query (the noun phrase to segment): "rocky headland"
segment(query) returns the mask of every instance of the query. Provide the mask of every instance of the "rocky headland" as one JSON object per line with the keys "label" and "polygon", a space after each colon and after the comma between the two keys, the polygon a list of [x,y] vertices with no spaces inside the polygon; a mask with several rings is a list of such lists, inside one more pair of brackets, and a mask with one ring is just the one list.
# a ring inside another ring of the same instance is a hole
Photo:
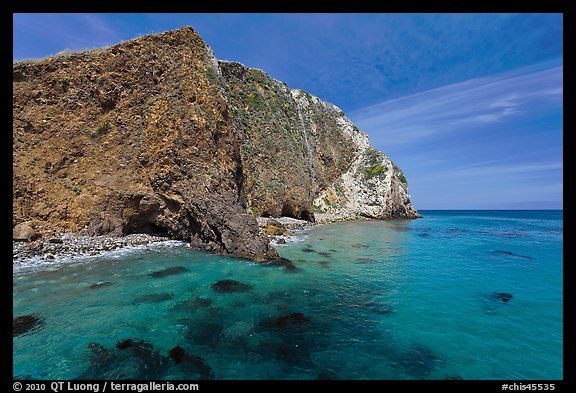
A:
{"label": "rocky headland", "polygon": [[330,220],[365,218],[384,219],[420,217],[410,202],[407,182],[401,170],[385,155],[371,147],[368,138],[337,107],[272,78],[262,71],[248,68],[238,63],[218,61],[208,46],[191,27],[145,36],[100,50],[63,54],[39,60],[13,64],[13,231],[15,260],[34,247],[38,253],[61,246],[72,239],[112,239],[110,247],[136,238],[146,242],[165,238],[189,241],[191,248],[261,261],[278,258],[278,253],[270,244],[274,223],[263,223],[262,219],[285,217],[313,224],[320,217]]}

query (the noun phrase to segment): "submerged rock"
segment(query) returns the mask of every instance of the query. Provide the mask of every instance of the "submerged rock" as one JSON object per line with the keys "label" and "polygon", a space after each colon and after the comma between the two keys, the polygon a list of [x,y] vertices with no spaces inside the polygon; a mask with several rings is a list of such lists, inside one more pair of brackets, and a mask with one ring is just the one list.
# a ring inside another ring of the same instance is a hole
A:
{"label": "submerged rock", "polygon": [[259,344],[255,350],[256,353],[265,359],[270,358],[281,361],[292,366],[303,367],[307,368],[311,366],[310,352],[304,342],[298,340],[299,344],[290,340],[289,342],[266,342]]}
{"label": "submerged rock", "polygon": [[31,315],[24,315],[13,318],[13,337],[14,337],[35,331],[45,326],[44,318]]}
{"label": "submerged rock", "polygon": [[397,232],[409,232],[413,229],[408,226],[400,225],[392,225],[391,228]]}
{"label": "submerged rock", "polygon": [[135,344],[133,340],[130,338],[127,339],[122,341],[121,341],[116,344],[116,348],[122,350],[131,347]]}
{"label": "submerged rock", "polygon": [[328,268],[330,264],[330,261],[324,260],[320,260],[322,261],[318,261],[318,262],[322,268]]}
{"label": "submerged rock", "polygon": [[93,379],[97,380],[106,379],[114,379],[119,380],[132,379],[141,380],[160,379],[166,371],[168,363],[168,359],[160,354],[151,344],[141,340],[137,340],[131,338],[118,342],[114,348],[107,348],[97,343],[89,343],[88,347],[90,350],[90,363],[88,367],[77,379]]}
{"label": "submerged rock", "polygon": [[370,263],[375,262],[375,260],[371,258],[364,257],[360,257],[355,259],[355,262],[360,263]]}
{"label": "submerged rock", "polygon": [[89,284],[88,289],[97,289],[111,286],[112,284],[112,282],[106,281],[101,281],[103,282],[98,282],[90,285]]}
{"label": "submerged rock", "polygon": [[254,286],[247,284],[235,280],[229,279],[225,279],[217,282],[211,285],[214,291],[222,293],[244,292],[252,289]]}
{"label": "submerged rock", "polygon": [[298,347],[285,344],[281,343],[276,345],[275,350],[275,354],[277,359],[285,361],[294,364],[299,364],[302,360],[302,350]]}
{"label": "submerged rock", "polygon": [[298,323],[309,322],[309,320],[303,313],[297,312],[295,313],[291,313],[287,315],[276,318],[274,321],[275,326],[282,327],[283,327],[289,324]]}
{"label": "submerged rock", "polygon": [[293,262],[288,259],[280,257],[280,258],[275,259],[270,261],[266,264],[264,265],[269,266],[283,266],[287,272],[297,272],[302,270],[293,264]]}
{"label": "submerged rock", "polygon": [[398,354],[396,359],[393,360],[393,365],[402,369],[406,374],[419,379],[424,379],[428,377],[432,371],[438,367],[443,366],[444,363],[442,359],[438,356],[429,348],[423,345],[411,345],[408,350]]}
{"label": "submerged rock", "polygon": [[144,295],[137,298],[133,301],[133,304],[150,303],[155,303],[164,301],[171,300],[175,295],[171,293],[163,293],[159,294],[154,294]]}
{"label": "submerged rock", "polygon": [[513,295],[509,293],[494,292],[493,297],[499,300],[504,303],[506,303],[510,300],[513,299]]}
{"label": "submerged rock", "polygon": [[189,328],[188,339],[193,343],[198,345],[202,345],[213,346],[214,344],[218,344],[224,330],[223,326],[217,323],[207,322],[200,322],[195,324]]}
{"label": "submerged rock", "polygon": [[160,278],[168,276],[173,275],[181,274],[189,271],[188,269],[182,266],[177,266],[175,267],[171,267],[164,269],[163,270],[154,272],[149,274],[150,277],[155,278]]}
{"label": "submerged rock", "polygon": [[198,307],[210,307],[214,302],[213,300],[204,298],[197,298],[193,299],[191,304]]}
{"label": "submerged rock", "polygon": [[178,344],[177,346],[173,348],[169,351],[169,355],[172,360],[173,360],[175,364],[178,364],[182,362],[184,358],[185,352]]}
{"label": "submerged rock", "polygon": [[210,299],[200,298],[193,298],[188,300],[187,300],[177,304],[177,305],[173,307],[173,309],[182,310],[194,310],[200,308],[206,308],[212,306],[214,303],[214,301]]}
{"label": "submerged rock", "polygon": [[516,254],[510,251],[502,250],[495,250],[495,253],[502,255],[511,256],[528,259],[533,259],[532,257],[518,254]]}
{"label": "submerged rock", "polygon": [[381,315],[390,315],[394,313],[395,313],[394,309],[391,304],[386,303],[382,303],[374,301],[367,301],[362,303],[361,302],[360,306],[374,313]]}
{"label": "submerged rock", "polygon": [[310,322],[309,318],[308,318],[302,313],[298,312],[294,312],[289,314],[274,318],[265,320],[260,323],[260,326],[266,328],[285,328],[289,326],[299,326]]}
{"label": "submerged rock", "polygon": [[173,360],[175,364],[185,366],[191,371],[200,374],[200,379],[204,380],[215,379],[211,368],[205,363],[204,359],[198,356],[186,354],[183,348],[178,345],[169,351],[169,357]]}

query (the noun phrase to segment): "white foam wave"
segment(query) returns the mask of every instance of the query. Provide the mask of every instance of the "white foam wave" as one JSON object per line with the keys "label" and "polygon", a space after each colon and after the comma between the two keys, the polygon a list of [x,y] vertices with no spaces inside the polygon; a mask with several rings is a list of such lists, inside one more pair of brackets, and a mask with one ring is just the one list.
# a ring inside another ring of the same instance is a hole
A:
{"label": "white foam wave", "polygon": [[[280,247],[285,246],[289,246],[291,242],[292,243],[296,243],[304,241],[308,238],[308,234],[296,234],[298,235],[293,235],[281,236],[276,239],[271,240],[271,245]],[[283,239],[287,242],[284,244],[280,244],[276,242],[280,239]]]}
{"label": "white foam wave", "polygon": [[161,250],[169,248],[180,247],[188,243],[177,240],[167,240],[147,244],[131,245],[122,247],[108,251],[101,251],[100,253],[93,255],[82,253],[71,253],[56,255],[53,259],[49,259],[44,256],[37,256],[21,259],[13,263],[13,276],[45,270],[55,269],[61,266],[70,264],[92,262],[99,259],[120,259],[136,252]]}

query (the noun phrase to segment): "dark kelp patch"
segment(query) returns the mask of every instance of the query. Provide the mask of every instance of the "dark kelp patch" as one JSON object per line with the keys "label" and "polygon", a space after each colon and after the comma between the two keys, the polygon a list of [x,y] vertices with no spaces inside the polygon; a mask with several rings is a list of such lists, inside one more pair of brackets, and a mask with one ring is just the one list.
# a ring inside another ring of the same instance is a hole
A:
{"label": "dark kelp patch", "polygon": [[391,365],[401,370],[407,374],[418,379],[426,379],[431,373],[435,369],[444,365],[444,361],[428,347],[423,345],[416,344],[409,346],[408,350],[399,352]]}
{"label": "dark kelp patch", "polygon": [[13,318],[13,337],[29,333],[32,333],[44,327],[45,325],[45,320],[41,317],[37,317],[33,315],[24,315]]}
{"label": "dark kelp patch", "polygon": [[284,267],[286,272],[296,272],[301,271],[301,269],[295,266],[293,262],[291,260],[284,258],[280,257],[282,258],[273,259],[267,263],[263,264],[263,266],[280,266]]}
{"label": "dark kelp patch", "polygon": [[141,296],[135,299],[132,303],[133,304],[152,303],[156,303],[165,301],[173,299],[175,295],[171,293],[163,293],[159,294],[150,294]]}
{"label": "dark kelp patch", "polygon": [[88,286],[88,289],[98,289],[112,286],[113,284],[112,282],[108,281],[99,281],[101,282],[94,283]]}
{"label": "dark kelp patch", "polygon": [[211,285],[212,289],[217,292],[222,293],[245,292],[253,289],[253,285],[246,284],[235,280],[229,279],[225,279],[217,282]]}
{"label": "dark kelp patch", "polygon": [[149,274],[150,277],[155,278],[161,278],[173,275],[176,275],[185,273],[189,271],[188,269],[182,266],[177,266],[175,267],[171,267],[158,271]]}
{"label": "dark kelp patch", "polygon": [[183,367],[188,371],[187,374],[192,373],[196,373],[199,375],[199,379],[204,380],[209,380],[214,379],[213,371],[212,371],[211,367],[207,365],[203,358],[199,356],[187,354],[182,347],[178,345],[169,351],[169,357],[173,360],[174,364],[179,365]]}
{"label": "dark kelp patch", "polygon": [[88,368],[75,379],[86,380],[95,380],[110,379],[121,380],[132,379],[141,380],[160,379],[164,373],[168,364],[168,359],[160,354],[151,344],[144,341],[130,338],[120,341],[112,348],[107,348],[97,343],[89,343],[88,348],[90,351],[89,357],[90,361]]}
{"label": "dark kelp patch", "polygon": [[512,299],[513,299],[514,296],[513,295],[509,293],[500,292],[496,292],[492,294],[492,296],[493,298],[499,300],[503,303],[506,303]]}
{"label": "dark kelp patch", "polygon": [[494,253],[505,256],[509,256],[527,259],[533,259],[532,257],[524,255],[517,254],[510,251],[504,250],[495,250]]}

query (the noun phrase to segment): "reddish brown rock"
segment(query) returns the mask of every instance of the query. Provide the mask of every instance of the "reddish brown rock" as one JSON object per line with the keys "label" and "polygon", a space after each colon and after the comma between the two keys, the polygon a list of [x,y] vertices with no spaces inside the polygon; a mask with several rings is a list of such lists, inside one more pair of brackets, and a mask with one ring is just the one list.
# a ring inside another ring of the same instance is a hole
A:
{"label": "reddish brown rock", "polygon": [[[242,172],[238,135],[233,123],[217,61],[209,48],[191,27],[160,34],[141,37],[106,49],[55,56],[40,60],[17,63],[13,65],[13,155],[14,221],[18,223],[33,220],[38,221],[37,231],[41,233],[70,231],[87,235],[145,233],[189,240],[194,248],[260,260],[272,258],[277,255],[265,236],[259,234],[255,219],[240,204],[239,176]],[[28,241],[36,236],[30,227],[15,226],[14,238]]]}
{"label": "reddish brown rock", "polygon": [[42,236],[33,228],[29,222],[25,222],[16,225],[13,229],[13,241],[19,241],[30,242],[36,240]]}

